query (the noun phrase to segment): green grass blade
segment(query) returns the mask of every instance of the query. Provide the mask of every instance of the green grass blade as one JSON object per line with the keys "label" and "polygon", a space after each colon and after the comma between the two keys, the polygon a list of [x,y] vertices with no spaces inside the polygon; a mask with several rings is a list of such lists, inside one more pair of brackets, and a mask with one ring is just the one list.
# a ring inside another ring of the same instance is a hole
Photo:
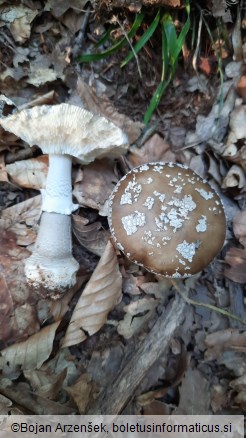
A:
{"label": "green grass blade", "polygon": [[170,14],[165,14],[164,17],[163,22],[163,26],[166,37],[167,43],[167,48],[170,59],[171,58],[176,49],[177,45],[177,38],[175,26],[172,18]]}
{"label": "green grass blade", "polygon": [[190,19],[190,8],[188,4],[186,8],[186,9],[188,16],[186,21],[177,39],[177,44],[173,54],[174,61],[175,63],[181,51],[187,34],[190,29],[191,24]]}
{"label": "green grass blade", "polygon": [[165,79],[166,78],[169,65],[169,59],[168,46],[165,31],[164,20],[164,16],[161,22],[162,38],[162,68],[161,81],[163,82]]}
{"label": "green grass blade", "polygon": [[160,82],[154,94],[153,95],[149,105],[145,113],[144,118],[144,123],[147,124],[150,120],[154,111],[155,111],[163,94],[169,83],[169,81],[163,81],[165,82]]}
{"label": "green grass blade", "polygon": [[[84,54],[80,56],[77,58],[78,62],[90,62],[100,60],[105,58],[113,54],[118,52],[127,42],[127,38],[125,37],[122,39],[117,43],[108,49],[100,53],[88,54]],[[144,13],[142,12],[138,14],[137,13],[134,22],[130,30],[127,34],[128,38],[132,38],[135,34],[140,26],[142,22],[144,17]]]}
{"label": "green grass blade", "polygon": [[115,26],[111,25],[103,34],[102,36],[95,45],[96,48],[99,47],[107,41],[110,37],[110,35],[113,29],[115,29]]}
{"label": "green grass blade", "polygon": [[133,51],[131,51],[126,57],[121,64],[121,68],[125,66],[135,55],[137,53],[144,47],[147,42],[151,37],[156,29],[160,20],[160,8],[156,16],[147,30],[142,36],[136,44],[133,49],[135,50]]}
{"label": "green grass blade", "polygon": [[190,28],[190,18],[189,14],[190,10],[189,6],[189,2],[187,0],[186,7],[188,17],[184,26],[177,39],[176,30],[171,16],[166,13],[161,21],[162,31],[162,68],[161,81],[157,88],[145,113],[144,118],[144,123],[147,124],[150,120],[153,113],[156,109],[160,101],[163,94],[170,83],[175,73],[175,69],[179,54],[181,50],[186,36]]}

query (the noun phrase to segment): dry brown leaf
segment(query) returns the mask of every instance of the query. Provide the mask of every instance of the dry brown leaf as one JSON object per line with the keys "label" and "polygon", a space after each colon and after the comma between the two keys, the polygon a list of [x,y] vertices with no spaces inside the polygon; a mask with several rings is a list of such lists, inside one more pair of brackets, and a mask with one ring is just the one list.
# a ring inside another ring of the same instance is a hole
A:
{"label": "dry brown leaf", "polygon": [[0,14],[1,12],[1,21],[7,26],[11,33],[15,41],[22,44],[29,38],[31,31],[31,24],[34,19],[38,13],[38,10],[33,10],[24,6],[20,5],[21,6],[16,6],[12,5],[6,6],[1,7]]}
{"label": "dry brown leaf", "polygon": [[237,351],[246,352],[246,331],[242,332],[237,329],[227,329],[225,330],[221,330],[210,334],[205,337],[205,342],[207,349],[205,355],[206,359],[211,360],[218,359],[223,352],[232,350]]}
{"label": "dry brown leaf", "polygon": [[241,244],[245,247],[246,247],[246,210],[241,212],[236,215],[233,221],[233,231],[235,235]]}
{"label": "dry brown leaf", "polygon": [[82,176],[82,180],[75,182],[74,187],[73,194],[76,198],[81,206],[85,206],[99,210],[101,209],[109,197],[118,180],[114,172],[114,162],[108,159],[103,159],[99,160],[96,160],[92,163],[88,165],[83,168]]}
{"label": "dry brown leaf", "polygon": [[50,68],[36,67],[38,66],[32,65],[30,67],[29,78],[25,81],[28,83],[37,87],[47,83],[47,82],[51,82],[55,81],[59,76],[60,79],[64,79],[63,75],[59,75],[54,69]]}
{"label": "dry brown leaf", "polygon": [[55,17],[60,17],[70,8],[74,9],[75,11],[79,11],[83,10],[87,2],[87,0],[65,0],[57,2],[56,0],[48,0],[45,4],[45,10],[47,10],[51,12]]}
{"label": "dry brown leaf", "polygon": [[28,414],[32,413],[38,415],[67,415],[75,413],[75,409],[72,408],[42,397],[34,393],[30,388],[29,384],[25,382],[13,383],[7,379],[0,379],[0,392],[6,397],[8,397],[18,405],[28,410]]}
{"label": "dry brown leaf", "polygon": [[231,247],[227,252],[225,256],[225,262],[229,264],[230,266],[231,267],[225,269],[224,272],[225,276],[231,280],[238,283],[246,283],[246,249],[237,248],[235,247]]}
{"label": "dry brown leaf", "polygon": [[237,84],[236,88],[237,92],[242,99],[244,104],[246,101],[246,75],[242,75],[240,79]]}
{"label": "dry brown leaf", "polygon": [[75,402],[79,410],[80,415],[85,413],[91,397],[91,393],[93,388],[93,383],[91,378],[88,373],[83,373],[79,378],[73,386],[67,387],[64,388]]}
{"label": "dry brown leaf", "polygon": [[221,187],[224,188],[238,187],[238,189],[244,189],[246,185],[245,174],[242,168],[237,165],[232,165],[224,179],[223,179]]}
{"label": "dry brown leaf", "polygon": [[33,335],[25,341],[18,343],[6,348],[0,352],[0,367],[5,375],[11,375],[14,373],[18,372],[19,368],[22,370],[26,370],[39,369],[46,360],[47,360],[51,353],[53,348],[53,343],[56,331],[61,321],[59,321],[41,329],[38,333]]}
{"label": "dry brown leaf", "polygon": [[210,384],[208,380],[203,376],[201,372],[197,369],[188,368],[179,390],[180,394],[179,405],[174,411],[174,415],[192,415],[195,411],[196,415],[205,415],[209,412],[210,402],[210,393],[209,388]]}
{"label": "dry brown leaf", "polygon": [[6,165],[7,172],[11,177],[14,183],[15,183],[22,187],[26,188],[30,188],[34,189],[39,190],[45,187],[46,183],[46,179],[48,171],[48,155],[42,155],[42,156],[35,158],[24,160],[18,161],[11,164]]}
{"label": "dry brown leaf", "polygon": [[85,247],[88,250],[99,256],[102,256],[110,236],[109,231],[103,230],[100,222],[97,222],[87,225],[84,224],[84,219],[80,216],[76,215],[72,215],[72,220],[73,232],[76,237],[81,245]]}
{"label": "dry brown leaf", "polygon": [[238,148],[236,145],[232,144],[225,149],[225,150],[223,154],[227,160],[232,162],[233,163],[237,164],[242,167],[243,170],[246,171],[246,147],[244,144],[242,147]]}
{"label": "dry brown leaf", "polygon": [[92,335],[95,333],[105,324],[108,314],[121,299],[122,280],[114,247],[109,241],[101,258],[96,268],[84,290],[75,308],[68,327],[62,346],[63,348],[69,346],[77,344],[85,340],[88,335]]}
{"label": "dry brown leaf", "polygon": [[[84,282],[88,279],[88,275],[82,276],[84,275],[77,274],[77,280],[75,285],[68,291],[64,295],[61,299],[57,300],[51,300],[49,301],[50,307],[50,313],[53,317],[54,321],[58,321],[62,319],[65,314],[68,310],[70,301],[78,290],[79,290]],[[45,300],[46,304],[47,306],[47,300]]]}
{"label": "dry brown leaf", "polygon": [[145,406],[151,403],[153,400],[164,397],[166,394],[168,390],[168,387],[163,387],[165,388],[159,388],[155,390],[151,391],[149,391],[138,396],[137,395],[136,402],[139,406]]}
{"label": "dry brown leaf", "polygon": [[237,390],[237,391],[246,390],[246,375],[244,374],[236,379],[232,380],[229,385],[233,388]]}
{"label": "dry brown leaf", "polygon": [[77,84],[77,92],[81,99],[86,109],[95,113],[101,115],[105,117],[111,121],[117,126],[127,133],[130,145],[137,140],[144,126],[145,125],[139,122],[135,122],[125,115],[119,113],[113,105],[106,95],[98,96],[93,88],[88,85],[79,76]]}
{"label": "dry brown leaf", "polygon": [[24,371],[25,378],[29,381],[34,392],[43,397],[51,400],[55,400],[58,393],[62,388],[65,377],[66,377],[67,372],[66,368],[60,372],[60,373],[56,374],[41,370],[28,370]]}
{"label": "dry brown leaf", "polygon": [[9,182],[8,176],[5,164],[5,157],[3,153],[1,153],[0,158],[0,181],[5,182]]}
{"label": "dry brown leaf", "polygon": [[37,225],[41,212],[41,194],[25,201],[8,208],[2,211],[0,222],[0,227],[7,229],[13,232],[17,237],[17,243],[20,245],[28,245],[35,242],[36,238]]}
{"label": "dry brown leaf", "polygon": [[148,405],[141,407],[141,415],[152,415],[150,416],[157,415],[171,415],[172,408],[171,405],[169,405],[165,403],[158,400],[153,400],[153,401],[148,404]]}
{"label": "dry brown leaf", "polygon": [[35,298],[31,290],[23,280],[24,274],[24,260],[30,253],[25,249],[18,246],[16,242],[16,236],[10,231],[0,229],[0,300],[1,304],[0,313],[0,340],[3,342],[16,342],[24,339],[36,332],[39,328],[39,324],[35,307]]}
{"label": "dry brown leaf", "polygon": [[218,413],[224,408],[228,406],[229,402],[227,391],[227,387],[223,386],[219,384],[220,385],[213,385],[211,388],[211,405],[213,412],[214,413]]}
{"label": "dry brown leaf", "polygon": [[176,162],[175,155],[171,150],[170,146],[159,134],[155,134],[146,141],[143,147],[137,148],[136,146],[130,147],[130,153],[128,159],[133,167],[135,167],[148,162],[163,161],[163,162],[168,161]]}
{"label": "dry brown leaf", "polygon": [[58,350],[56,355],[49,360],[44,363],[40,369],[49,375],[57,375],[61,373],[65,368],[67,371],[66,376],[63,383],[63,387],[73,385],[76,380],[78,379],[81,374],[81,372],[78,366],[77,361],[75,361],[75,357],[71,354],[68,348]]}
{"label": "dry brown leaf", "polygon": [[236,143],[237,141],[246,137],[246,129],[244,121],[245,121],[246,113],[246,106],[244,105],[239,105],[231,112],[230,117],[230,132],[228,137],[227,146],[231,144],[232,143]]}
{"label": "dry brown leaf", "polygon": [[158,303],[158,301],[152,298],[142,298],[124,307],[124,310],[126,313],[123,320],[119,322],[117,329],[118,333],[126,339],[130,338],[135,334],[139,332],[144,326],[153,316]]}
{"label": "dry brown leaf", "polygon": [[244,249],[240,248],[233,247],[229,249],[226,253],[225,258],[225,262],[231,266],[228,268],[226,268],[224,272],[225,276],[233,281],[240,283],[245,283],[246,281],[246,220],[246,211],[242,211],[236,215],[233,221],[233,230],[235,235],[239,241],[244,247]]}

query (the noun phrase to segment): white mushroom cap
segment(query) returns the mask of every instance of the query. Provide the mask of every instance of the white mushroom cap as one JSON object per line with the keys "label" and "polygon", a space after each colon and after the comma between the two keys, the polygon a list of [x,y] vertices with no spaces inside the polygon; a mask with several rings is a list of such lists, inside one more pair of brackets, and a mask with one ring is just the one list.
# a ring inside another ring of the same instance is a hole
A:
{"label": "white mushroom cap", "polygon": [[30,146],[37,145],[42,149],[43,153],[52,154],[65,154],[73,156],[80,162],[85,164],[89,163],[95,159],[110,154],[111,157],[118,156],[126,152],[128,144],[127,136],[123,133],[121,129],[105,118],[73,105],[63,103],[61,104],[52,106],[46,105],[33,107],[7,117],[0,120],[0,124],[4,129],[13,133],[27,142]]}
{"label": "white mushroom cap", "polygon": [[150,271],[167,277],[184,278],[195,274],[207,266],[218,253],[223,245],[226,231],[226,219],[221,201],[217,193],[211,188],[209,184],[190,169],[183,165],[170,163],[149,163],[133,169],[118,182],[110,198],[109,226],[114,240],[118,248],[130,259]]}

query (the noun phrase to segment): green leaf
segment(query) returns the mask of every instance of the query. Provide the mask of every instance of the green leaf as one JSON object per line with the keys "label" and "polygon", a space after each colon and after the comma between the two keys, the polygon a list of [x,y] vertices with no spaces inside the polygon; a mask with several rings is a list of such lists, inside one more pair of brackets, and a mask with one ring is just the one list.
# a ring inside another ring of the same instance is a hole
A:
{"label": "green leaf", "polygon": [[169,14],[165,14],[161,20],[162,34],[162,68],[161,81],[152,97],[151,101],[145,113],[144,118],[144,123],[147,124],[150,120],[160,101],[162,96],[166,89],[169,85],[174,75],[179,54],[182,48],[186,35],[190,28],[190,9],[188,0],[186,2],[186,9],[188,16],[187,20],[177,39],[176,30],[172,18]]}
{"label": "green leaf", "polygon": [[166,78],[169,65],[169,57],[167,40],[165,32],[164,23],[164,16],[161,22],[162,38],[162,68],[161,81],[164,81],[165,77]]}
{"label": "green leaf", "polygon": [[[100,60],[105,58],[113,54],[118,52],[127,42],[127,38],[125,37],[122,39],[117,43],[108,49],[100,53],[88,54],[84,54],[78,57],[78,62],[90,62]],[[127,35],[128,39],[133,37],[142,23],[144,17],[144,13],[142,12],[138,14],[137,13],[134,22],[130,30]]]}
{"label": "green leaf", "polygon": [[167,80],[162,82],[161,81],[157,88],[155,92],[145,113],[144,118],[144,123],[147,124],[150,120],[154,111],[155,111],[157,107],[164,92],[168,86],[170,82],[171,78]]}
{"label": "green leaf", "polygon": [[102,36],[95,45],[96,48],[102,45],[106,41],[110,38],[110,35],[113,29],[115,29],[115,26],[111,25],[103,34]]}
{"label": "green leaf", "polygon": [[149,27],[136,44],[133,49],[126,57],[121,64],[121,68],[125,66],[135,55],[137,53],[144,47],[147,42],[151,37],[156,29],[160,20],[160,8],[156,16]]}
{"label": "green leaf", "polygon": [[175,26],[172,17],[169,15],[171,14],[165,14],[164,17],[163,22],[163,26],[166,37],[167,43],[167,48],[170,59],[172,58],[173,54],[176,49],[177,45],[177,38]]}
{"label": "green leaf", "polygon": [[186,8],[188,16],[188,17],[178,37],[177,41],[177,45],[175,50],[174,51],[173,55],[175,62],[178,57],[179,54],[182,49],[185,39],[186,36],[190,28],[191,23],[190,20],[190,9],[189,4]]}

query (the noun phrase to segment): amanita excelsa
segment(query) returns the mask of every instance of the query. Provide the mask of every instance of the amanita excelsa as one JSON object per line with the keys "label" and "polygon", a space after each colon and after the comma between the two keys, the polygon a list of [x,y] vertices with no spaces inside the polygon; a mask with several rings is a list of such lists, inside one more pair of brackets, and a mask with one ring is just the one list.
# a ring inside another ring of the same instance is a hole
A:
{"label": "amanita excelsa", "polygon": [[178,278],[184,278],[195,274],[207,266],[218,253],[223,245],[226,231],[226,223],[224,211],[220,198],[208,183],[187,167],[179,164],[158,162],[143,165],[133,169],[124,176],[117,184],[110,198],[110,204],[109,223],[112,235],[117,247],[130,259],[150,271],[167,277]]}
{"label": "amanita excelsa", "polygon": [[126,152],[127,146],[127,137],[122,130],[106,119],[76,106],[64,104],[53,106],[40,106],[19,112],[0,120],[0,124],[4,129],[13,133],[25,141],[31,146],[38,145],[44,153],[49,154],[49,168],[46,187],[42,192],[42,215],[38,234],[33,254],[25,262],[25,273],[29,284],[36,288],[45,289],[54,297],[76,284],[76,275],[79,265],[72,255],[71,230],[71,213],[79,207],[72,202],[72,188],[71,173],[73,156],[80,163],[87,164],[95,159],[108,155],[114,157]]}

